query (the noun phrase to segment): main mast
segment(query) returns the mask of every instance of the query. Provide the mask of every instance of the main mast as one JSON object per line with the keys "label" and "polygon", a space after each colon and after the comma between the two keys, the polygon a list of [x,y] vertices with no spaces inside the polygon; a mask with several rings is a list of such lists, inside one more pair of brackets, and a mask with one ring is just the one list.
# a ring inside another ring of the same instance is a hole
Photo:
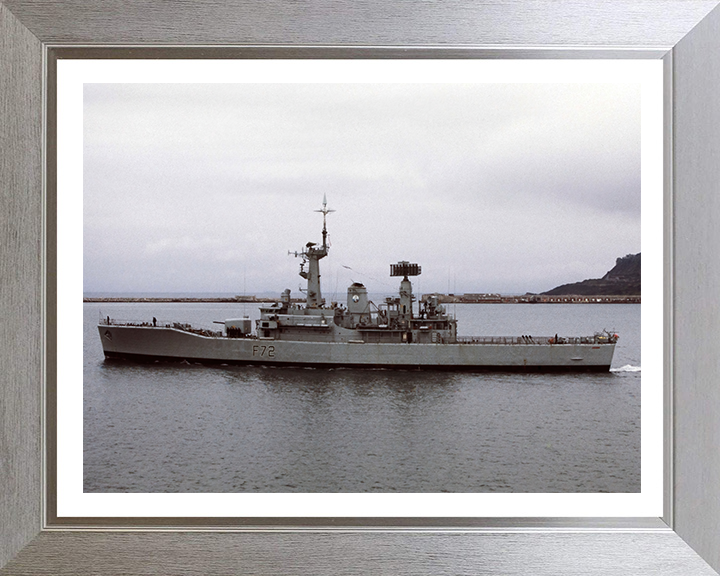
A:
{"label": "main mast", "polygon": [[[329,248],[327,241],[326,215],[335,211],[327,209],[327,202],[325,194],[323,200],[323,209],[314,211],[323,214],[322,245],[318,247],[316,243],[308,242],[302,251],[293,253],[296,257],[300,255],[303,259],[300,266],[300,276],[307,280],[306,304],[307,308],[318,308],[322,306],[324,302],[321,292],[319,265],[319,260],[327,256]],[[307,271],[304,267],[306,263],[309,265]]]}

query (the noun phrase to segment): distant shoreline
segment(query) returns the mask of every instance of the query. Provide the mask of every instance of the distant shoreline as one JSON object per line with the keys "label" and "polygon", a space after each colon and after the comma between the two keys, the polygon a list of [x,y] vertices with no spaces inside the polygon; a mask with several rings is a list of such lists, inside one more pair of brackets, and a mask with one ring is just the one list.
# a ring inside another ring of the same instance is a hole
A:
{"label": "distant shoreline", "polygon": [[[259,297],[159,297],[141,297],[120,296],[116,297],[83,297],[83,302],[119,302],[140,303],[144,302],[155,303],[170,303],[174,302],[185,303],[264,303],[275,302],[279,298]],[[292,302],[300,302],[305,300],[303,300],[293,298]]]}
{"label": "distant shoreline", "polygon": [[[444,303],[477,304],[641,304],[641,296],[575,295],[554,296],[542,295],[468,295],[438,294],[440,301]],[[259,304],[276,302],[279,298],[247,296],[241,297],[139,297],[120,296],[116,297],[83,297],[83,303],[255,303]],[[303,303],[305,299],[292,298],[291,301],[295,303]],[[425,300],[428,295],[422,295],[421,300]]]}

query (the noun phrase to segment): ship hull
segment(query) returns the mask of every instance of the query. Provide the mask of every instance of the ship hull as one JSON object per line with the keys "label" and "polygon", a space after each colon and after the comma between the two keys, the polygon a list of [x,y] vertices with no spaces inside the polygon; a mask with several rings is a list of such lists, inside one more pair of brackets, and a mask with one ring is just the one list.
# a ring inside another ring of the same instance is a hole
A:
{"label": "ship hull", "polygon": [[324,368],[334,367],[451,370],[553,372],[609,372],[615,344],[493,344],[463,343],[451,344],[417,343],[321,342],[247,338],[209,337],[170,327],[120,326],[103,324],[98,327],[105,356],[111,358],[125,358],[138,361],[175,361],[184,360],[208,364],[231,364],[293,366]]}

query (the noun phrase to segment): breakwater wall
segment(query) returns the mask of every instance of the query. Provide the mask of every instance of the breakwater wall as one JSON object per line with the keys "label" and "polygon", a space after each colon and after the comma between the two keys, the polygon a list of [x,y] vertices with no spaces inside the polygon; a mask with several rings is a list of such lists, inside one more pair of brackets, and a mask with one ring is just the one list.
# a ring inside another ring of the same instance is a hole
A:
{"label": "breakwater wall", "polygon": [[[256,303],[260,304],[265,303],[272,303],[278,301],[278,298],[258,297],[172,297],[133,297],[120,296],[116,297],[84,297],[82,302],[117,303],[141,303],[145,302],[152,303]],[[303,299],[295,298],[291,298],[291,302],[299,303],[306,301]]]}
{"label": "breakwater wall", "polygon": [[[569,303],[586,304],[641,304],[641,296],[616,296],[600,295],[596,296],[578,295],[551,296],[545,295],[528,295],[468,294],[459,295],[451,294],[423,294],[420,301],[426,301],[429,296],[437,295],[441,303],[498,304],[565,304]],[[117,303],[255,303],[259,304],[276,302],[278,298],[247,296],[231,297],[120,297],[84,297],[82,302]],[[292,298],[291,301],[295,303],[304,303],[304,299]]]}
{"label": "breakwater wall", "polygon": [[[501,304],[566,304],[570,303],[585,304],[607,304],[611,303],[618,304],[641,304],[641,296],[637,295],[630,296],[624,295],[561,295],[563,296],[531,294],[519,295],[484,294],[436,294],[442,303]],[[423,294],[422,301],[435,294]]]}

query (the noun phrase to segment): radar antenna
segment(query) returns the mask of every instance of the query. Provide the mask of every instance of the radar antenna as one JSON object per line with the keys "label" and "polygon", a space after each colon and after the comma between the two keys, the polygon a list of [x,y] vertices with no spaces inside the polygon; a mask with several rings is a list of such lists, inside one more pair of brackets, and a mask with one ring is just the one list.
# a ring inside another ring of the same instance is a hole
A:
{"label": "radar antenna", "polygon": [[320,210],[316,210],[314,211],[323,214],[323,228],[322,232],[323,240],[323,248],[327,249],[327,245],[326,238],[327,238],[326,219],[327,214],[334,212],[336,211],[334,210],[327,209],[327,203],[326,194],[324,194],[323,199],[323,208]]}
{"label": "radar antenna", "polygon": [[421,266],[415,263],[411,263],[407,261],[401,261],[396,264],[391,264],[391,276],[401,276],[405,277],[410,276],[416,276],[421,274]]}

